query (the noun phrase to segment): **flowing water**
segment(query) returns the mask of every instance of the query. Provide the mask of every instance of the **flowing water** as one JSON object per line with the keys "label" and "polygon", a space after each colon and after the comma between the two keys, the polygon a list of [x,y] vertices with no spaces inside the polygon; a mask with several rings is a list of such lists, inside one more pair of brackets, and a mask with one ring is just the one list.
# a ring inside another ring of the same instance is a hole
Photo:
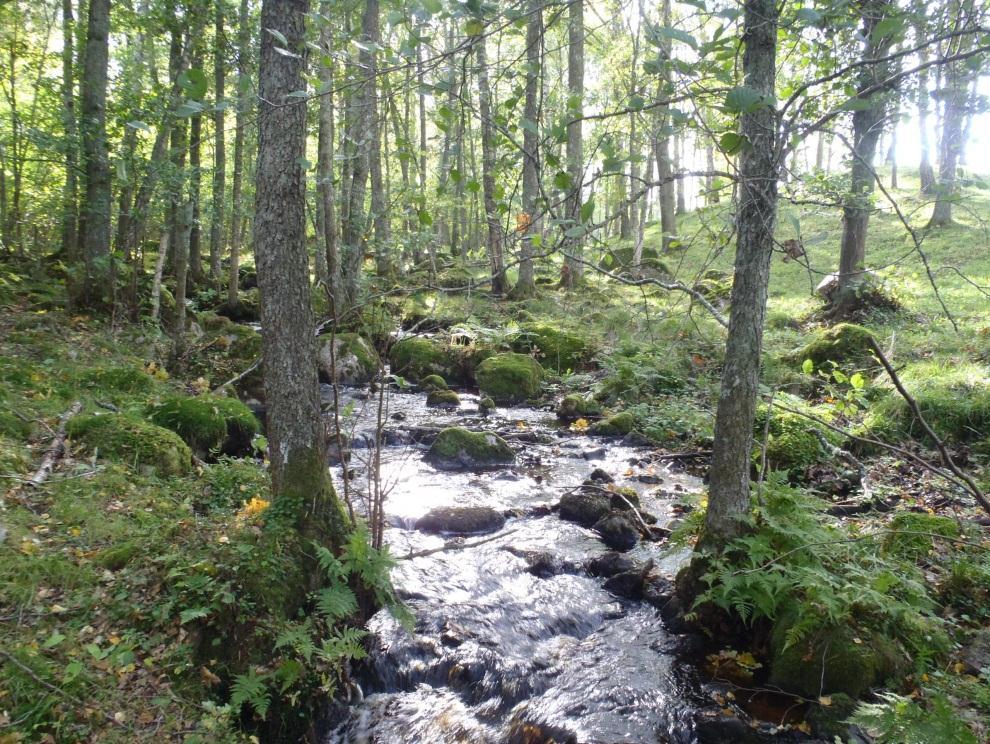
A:
{"label": "flowing water", "polygon": [[[388,492],[386,541],[395,557],[461,542],[415,530],[415,520],[439,506],[488,506],[510,515],[503,529],[489,536],[465,538],[481,545],[401,561],[393,576],[394,585],[416,620],[410,633],[384,610],[369,621],[373,649],[359,681],[364,695],[346,710],[324,740],[329,744],[383,744],[535,742],[645,742],[744,741],[699,733],[699,684],[688,663],[677,660],[678,642],[649,603],[615,597],[582,567],[607,550],[592,531],[562,520],[548,510],[566,489],[579,485],[596,467],[607,471],[620,485],[636,487],[644,510],[667,522],[677,495],[700,488],[697,478],[649,461],[651,451],[561,430],[552,413],[531,408],[501,408],[485,417],[477,414],[477,397],[463,394],[460,411],[426,409],[423,394],[398,393],[388,396],[386,447],[381,450],[383,483]],[[516,465],[486,472],[443,472],[423,460],[430,431],[454,425],[501,432],[517,453]],[[355,490],[364,490],[377,416],[375,399],[362,400],[351,390],[341,406],[353,408],[355,453],[349,467]],[[642,542],[629,555],[640,561],[654,559],[654,573],[673,575],[684,559],[684,553],[667,555],[658,543]]]}

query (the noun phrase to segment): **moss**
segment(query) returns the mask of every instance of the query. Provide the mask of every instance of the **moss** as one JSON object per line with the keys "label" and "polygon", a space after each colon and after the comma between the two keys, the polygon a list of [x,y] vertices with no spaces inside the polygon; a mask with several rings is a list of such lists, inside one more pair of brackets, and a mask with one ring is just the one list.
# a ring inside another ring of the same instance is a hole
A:
{"label": "moss", "polygon": [[825,737],[828,741],[841,740],[848,735],[849,726],[847,722],[859,703],[853,698],[843,693],[836,693],[830,696],[829,705],[813,704],[805,716],[816,736]]}
{"label": "moss", "polygon": [[98,394],[103,391],[109,391],[125,393],[145,393],[150,391],[155,385],[153,378],[141,368],[128,366],[113,366],[115,367],[96,368],[83,371],[77,379],[81,385],[95,390]]}
{"label": "moss", "polygon": [[430,392],[442,390],[447,390],[448,386],[445,380],[439,375],[434,374],[432,375],[428,375],[421,380],[419,384],[421,389],[427,392]]}
{"label": "moss", "polygon": [[162,477],[184,475],[190,471],[192,462],[191,451],[178,435],[167,429],[148,422],[121,414],[77,416],[68,423],[68,430],[71,438],[81,442],[93,451],[98,451],[100,455],[132,465],[150,469]]}
{"label": "moss", "polygon": [[261,430],[258,422],[251,410],[242,402],[234,398],[223,398],[209,395],[194,397],[172,397],[148,408],[148,417],[155,423],[179,434],[193,450],[202,456],[221,450],[230,454],[249,452],[252,437]]}
{"label": "moss", "polygon": [[[840,440],[836,433],[805,416],[783,410],[775,406],[772,413],[767,442],[767,461],[769,469],[780,470],[791,470],[793,475],[798,475],[812,465],[823,461],[830,457],[830,453],[822,443],[821,438],[836,446]],[[833,416],[830,411],[814,407],[794,396],[779,393],[776,400],[783,405],[826,420]],[[768,408],[766,404],[759,404],[754,422],[754,462],[759,463],[761,458]]]}
{"label": "moss", "polygon": [[478,407],[480,411],[487,412],[495,409],[496,405],[493,399],[489,397],[483,397],[479,400]]}
{"label": "moss", "polygon": [[820,332],[809,343],[789,356],[792,361],[799,364],[810,358],[817,370],[832,361],[846,372],[850,364],[857,367],[872,366],[873,356],[869,346],[869,340],[873,338],[873,334],[862,326],[850,323],[842,323]]}
{"label": "moss", "polygon": [[722,303],[726,302],[730,299],[733,281],[732,276],[724,272],[709,270],[694,284],[693,289],[698,292],[710,302],[715,303]]}
{"label": "moss", "polygon": [[451,390],[434,390],[428,394],[427,398],[426,405],[430,407],[455,408],[460,407],[460,399],[457,393]]}
{"label": "moss", "polygon": [[557,417],[563,421],[571,421],[579,418],[594,417],[598,417],[602,415],[602,407],[596,400],[577,394],[571,394],[564,397],[559,404],[556,413]]}
{"label": "moss", "polygon": [[636,427],[636,421],[634,415],[629,412],[620,412],[606,419],[597,422],[591,426],[589,430],[591,434],[610,436],[621,436],[631,433]]}
{"label": "moss", "polygon": [[32,430],[32,426],[30,422],[23,420],[8,410],[0,410],[0,435],[7,436],[16,439],[26,440],[31,436]]}
{"label": "moss", "polygon": [[538,362],[528,355],[513,353],[502,353],[485,359],[476,369],[476,379],[481,392],[499,403],[519,403],[536,396],[539,392],[542,375],[542,367]]}
{"label": "moss", "polygon": [[486,432],[473,432],[460,427],[450,427],[440,432],[427,453],[427,459],[442,468],[461,468],[488,467],[513,463],[516,456],[506,442],[494,433]]}
{"label": "moss", "polygon": [[448,376],[450,372],[451,360],[449,355],[441,344],[430,339],[415,337],[410,337],[401,340],[394,344],[389,353],[389,359],[392,373],[411,378],[417,381],[432,375]]}
{"label": "moss", "polygon": [[[604,254],[599,264],[601,268],[614,273],[620,273],[633,269],[634,246],[629,245],[613,247]],[[640,268],[656,275],[671,276],[671,271],[661,259],[655,248],[644,246],[642,250]]]}
{"label": "moss", "polygon": [[512,341],[513,351],[534,355],[544,368],[561,373],[586,368],[591,365],[594,350],[585,337],[577,333],[563,330],[558,327],[539,323],[527,323],[521,327],[520,332]]}
{"label": "moss", "polygon": [[963,558],[954,559],[948,573],[939,586],[939,598],[942,603],[950,606],[979,622],[985,622],[990,616],[990,561],[984,556],[982,560]]}
{"label": "moss", "polygon": [[129,563],[134,556],[140,553],[140,548],[138,544],[133,542],[126,542],[100,551],[94,558],[97,565],[115,572]]}
{"label": "moss", "polygon": [[908,560],[918,560],[943,547],[945,541],[938,540],[935,535],[951,538],[960,537],[960,528],[958,522],[952,518],[923,513],[903,511],[896,514],[889,524],[889,533],[882,544],[886,553]]}
{"label": "moss", "polygon": [[[925,419],[942,439],[959,442],[972,442],[983,438],[990,429],[990,373],[985,366],[968,363],[942,365],[931,363],[911,364],[900,373],[902,383],[917,403]],[[865,418],[863,427],[867,434],[889,440],[912,436],[927,438],[922,428],[915,420],[909,406],[897,392],[891,389],[888,395],[872,404]]]}
{"label": "moss", "polygon": [[30,452],[24,444],[0,433],[0,473],[9,474],[16,474],[25,473],[30,469],[31,461]]}
{"label": "moss", "polygon": [[842,693],[856,699],[869,689],[903,668],[905,659],[891,640],[878,634],[858,629],[850,625],[823,628],[790,646],[786,646],[786,636],[791,626],[791,617],[785,614],[774,626],[771,638],[772,657],[770,682],[785,690],[813,698],[826,694]]}
{"label": "moss", "polygon": [[320,339],[319,361],[320,371],[325,379],[349,385],[359,385],[368,383],[374,378],[381,365],[381,361],[373,346],[365,339],[356,333],[339,333],[331,337],[327,336]]}

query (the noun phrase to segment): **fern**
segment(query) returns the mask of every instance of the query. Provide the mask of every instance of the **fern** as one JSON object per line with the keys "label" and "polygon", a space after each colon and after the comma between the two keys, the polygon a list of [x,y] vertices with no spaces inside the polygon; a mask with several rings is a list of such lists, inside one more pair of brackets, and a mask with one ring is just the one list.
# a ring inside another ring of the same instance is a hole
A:
{"label": "fern", "polygon": [[354,593],[344,584],[335,584],[316,592],[316,606],[319,613],[328,620],[332,622],[346,617],[353,614],[358,608]]}
{"label": "fern", "polygon": [[309,662],[316,651],[316,646],[312,638],[313,630],[312,624],[308,620],[301,624],[283,629],[276,639],[274,647],[276,650],[286,648],[290,649]]}
{"label": "fern", "polygon": [[941,695],[931,698],[928,710],[909,698],[890,693],[880,695],[884,702],[879,704],[861,704],[856,710],[850,720],[868,731],[877,744],[931,744],[935,742],[943,742],[955,744],[977,744],[977,739],[971,730],[956,714],[950,702]]}
{"label": "fern", "polygon": [[362,659],[367,655],[362,642],[363,638],[367,635],[366,631],[356,628],[348,628],[330,636],[323,641],[319,654],[320,658],[335,665],[340,665],[346,661]]}
{"label": "fern", "polygon": [[234,680],[232,686],[230,704],[235,711],[239,711],[244,703],[248,703],[259,718],[265,718],[270,704],[270,693],[265,682],[265,677],[257,674],[254,669],[250,669],[247,674],[238,675]]}

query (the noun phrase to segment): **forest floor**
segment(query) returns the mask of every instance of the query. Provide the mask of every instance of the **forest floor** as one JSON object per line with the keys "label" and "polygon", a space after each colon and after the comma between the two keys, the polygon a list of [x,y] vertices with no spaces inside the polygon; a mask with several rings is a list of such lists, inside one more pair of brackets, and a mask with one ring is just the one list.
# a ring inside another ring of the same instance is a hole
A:
{"label": "forest floor", "polygon": [[[104,321],[65,312],[56,283],[37,266],[0,274],[0,587],[0,741],[237,740],[239,715],[226,703],[230,689],[204,655],[196,621],[237,602],[227,578],[251,555],[242,536],[257,530],[268,487],[260,460],[222,457],[164,473],[164,451],[106,458],[104,450],[69,439],[66,455],[42,486],[28,484],[58,428],[58,418],[79,400],[85,414],[113,411],[139,415],[161,397],[199,395],[251,361],[227,351],[216,365],[217,346],[201,340],[178,378],[164,372],[168,338],[148,324],[111,329]],[[767,402],[761,409],[755,457],[788,474],[766,479],[773,504],[801,504],[783,482],[816,500],[812,520],[776,523],[796,540],[860,546],[856,550],[820,551],[819,563],[781,561],[771,573],[786,584],[733,586],[709,598],[755,620],[783,605],[760,606],[764,589],[843,622],[851,618],[904,644],[907,618],[930,639],[906,649],[911,659],[887,687],[903,696],[902,719],[919,710],[964,721],[982,741],[990,730],[990,646],[982,629],[990,619],[990,541],[984,516],[957,488],[918,462],[940,463],[881,369],[861,347],[832,346],[809,367],[809,344],[828,330],[811,289],[834,264],[841,224],[835,209],[783,206],[779,238],[802,237],[809,265],[774,257],[764,365]],[[483,293],[420,291],[388,300],[389,320],[368,322],[368,335],[386,339],[390,323],[428,326],[479,347],[508,348],[525,328],[548,324],[581,340],[580,363],[547,372],[546,404],[568,393],[593,396],[607,414],[630,413],[639,436],[668,451],[709,449],[724,335],[721,327],[686,295],[650,286],[628,287],[589,271],[585,285],[573,292],[557,290],[548,271],[537,298],[517,304],[494,301]],[[955,227],[920,234],[930,274],[893,210],[884,209],[871,221],[868,260],[902,308],[863,315],[858,321],[873,334],[959,465],[990,490],[990,315],[989,189],[969,188]],[[725,308],[726,275],[731,269],[732,247],[706,252],[694,247],[657,257],[680,280],[702,287],[716,305]],[[715,207],[682,218],[684,241],[716,246],[729,230],[726,218]],[[921,205],[907,180],[897,195],[912,224],[921,225]],[[757,521],[767,551],[782,553],[778,537],[763,528],[776,517],[764,509]],[[679,540],[691,541],[705,503],[690,504]],[[900,453],[850,440],[835,429],[881,439],[901,449]],[[767,638],[742,652],[770,655]],[[659,244],[658,228],[649,226],[644,245]],[[604,247],[616,252],[632,243],[613,242]],[[896,715],[885,707],[862,715]],[[807,413],[831,425],[810,424]],[[878,596],[863,600],[864,585]]]}

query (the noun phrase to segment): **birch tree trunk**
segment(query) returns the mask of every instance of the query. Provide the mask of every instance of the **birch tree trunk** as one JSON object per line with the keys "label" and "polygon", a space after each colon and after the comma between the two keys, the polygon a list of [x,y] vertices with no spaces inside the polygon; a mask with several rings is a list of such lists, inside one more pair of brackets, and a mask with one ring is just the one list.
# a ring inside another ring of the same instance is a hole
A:
{"label": "birch tree trunk", "polygon": [[[566,149],[567,169],[570,191],[568,195],[565,226],[569,229],[578,227],[582,224],[581,213],[584,171],[583,154],[583,129],[584,69],[585,65],[583,0],[573,0],[569,8],[568,31],[568,54],[567,63],[568,85],[567,115],[568,119]],[[578,284],[583,280],[584,235],[579,235],[565,241],[565,264],[571,285]]]}
{"label": "birch tree trunk", "polygon": [[522,215],[520,227],[524,233],[520,242],[518,279],[511,295],[518,300],[535,295],[535,276],[533,260],[534,249],[533,238],[540,234],[536,212],[539,187],[539,151],[538,98],[541,74],[542,18],[542,6],[539,0],[530,0],[528,7],[528,18],[526,38],[526,75],[524,117],[526,121],[523,146],[522,199]]}
{"label": "birch tree trunk", "polygon": [[482,179],[485,219],[487,227],[487,247],[490,264],[492,293],[496,295],[504,295],[508,290],[503,253],[503,234],[495,196],[495,171],[497,159],[494,126],[492,118],[490,85],[487,71],[486,42],[485,36],[481,35],[477,42],[479,105],[481,122],[482,160]]}

